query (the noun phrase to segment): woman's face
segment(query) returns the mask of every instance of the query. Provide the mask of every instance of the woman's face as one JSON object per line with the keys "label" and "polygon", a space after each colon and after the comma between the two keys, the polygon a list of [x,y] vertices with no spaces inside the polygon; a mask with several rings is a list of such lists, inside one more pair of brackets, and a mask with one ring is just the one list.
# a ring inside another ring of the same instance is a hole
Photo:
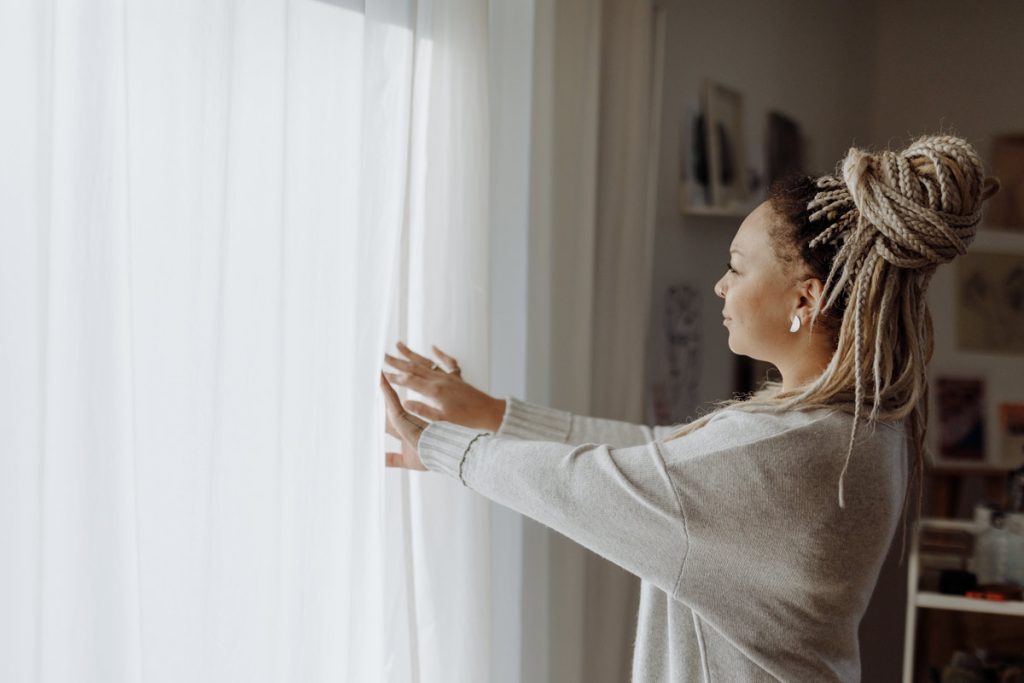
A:
{"label": "woman's face", "polygon": [[715,285],[715,292],[725,300],[723,308],[724,324],[729,331],[728,346],[734,353],[777,364],[794,352],[794,335],[789,330],[794,314],[800,314],[804,325],[810,321],[803,316],[807,308],[801,309],[802,292],[797,275],[791,275],[789,266],[778,258],[769,240],[769,226],[778,219],[768,202],[764,202],[745,218],[732,241],[727,272]]}

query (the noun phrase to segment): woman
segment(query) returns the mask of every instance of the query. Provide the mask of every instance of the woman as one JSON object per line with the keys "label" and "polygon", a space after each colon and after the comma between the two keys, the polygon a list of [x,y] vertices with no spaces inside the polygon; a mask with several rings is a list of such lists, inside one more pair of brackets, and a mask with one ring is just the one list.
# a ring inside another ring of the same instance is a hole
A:
{"label": "woman", "polygon": [[982,202],[995,192],[999,182],[985,177],[977,153],[964,139],[928,135],[899,152],[849,150],[836,176],[799,177],[774,185],[767,200],[746,217],[732,241],[728,270],[717,284],[731,351],[775,364],[783,377],[749,397],[720,403],[717,409],[680,428],[650,427],[575,415],[509,398],[498,400],[463,382],[456,362],[434,348],[448,371],[401,345],[405,360],[386,355],[386,361],[400,372],[389,379],[430,397],[436,407],[410,401],[404,408],[385,375],[381,380],[387,402],[388,432],[402,441],[401,453],[387,453],[387,466],[444,472],[485,496],[553,528],[643,579],[633,666],[633,680],[860,680],[858,627],[913,487],[921,478],[927,417],[927,366],[934,346],[925,290],[936,267],[967,251],[980,219]]}

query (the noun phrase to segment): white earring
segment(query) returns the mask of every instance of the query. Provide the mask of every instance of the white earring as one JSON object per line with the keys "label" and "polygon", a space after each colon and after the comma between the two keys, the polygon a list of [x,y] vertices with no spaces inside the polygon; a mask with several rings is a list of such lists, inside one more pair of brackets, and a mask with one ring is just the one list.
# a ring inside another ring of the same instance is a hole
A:
{"label": "white earring", "polygon": [[792,323],[789,332],[793,333],[797,332],[800,328],[801,324],[801,320],[798,315],[794,314]]}

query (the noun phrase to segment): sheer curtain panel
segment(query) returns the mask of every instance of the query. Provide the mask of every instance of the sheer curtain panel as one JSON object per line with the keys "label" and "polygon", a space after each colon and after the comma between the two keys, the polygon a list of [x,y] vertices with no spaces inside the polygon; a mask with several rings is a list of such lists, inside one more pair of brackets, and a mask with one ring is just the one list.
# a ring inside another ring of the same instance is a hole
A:
{"label": "sheer curtain panel", "polygon": [[[468,563],[482,539],[467,516],[472,501],[384,468],[383,407],[377,386],[382,353],[399,327],[442,345],[448,340],[419,320],[453,321],[452,334],[461,334],[457,311],[480,290],[419,288],[451,299],[443,304],[408,298],[415,282],[399,273],[445,271],[487,247],[471,239],[446,250],[438,224],[469,230],[484,195],[446,205],[472,187],[481,155],[442,155],[486,119],[486,107],[473,107],[486,83],[459,81],[459,63],[486,64],[486,6],[471,0],[212,0],[136,1],[4,0],[0,7],[0,393],[0,681],[81,682],[478,680],[479,655],[441,628],[488,608],[482,580],[458,586],[461,603],[447,604]],[[444,548],[417,511],[425,506],[448,518]],[[486,368],[486,348],[467,336],[461,351],[468,367]]]}

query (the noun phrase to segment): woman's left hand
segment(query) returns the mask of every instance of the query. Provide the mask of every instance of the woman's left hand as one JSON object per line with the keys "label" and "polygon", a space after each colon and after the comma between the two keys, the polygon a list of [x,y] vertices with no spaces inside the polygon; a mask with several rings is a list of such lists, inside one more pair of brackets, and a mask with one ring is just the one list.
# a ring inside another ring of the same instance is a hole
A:
{"label": "woman's left hand", "polygon": [[386,453],[385,463],[386,467],[393,467],[427,471],[420,458],[418,450],[418,445],[421,433],[429,423],[415,415],[408,413],[403,407],[397,394],[382,372],[380,384],[385,396],[386,408],[386,432],[401,441],[401,452],[397,453],[391,452]]}

